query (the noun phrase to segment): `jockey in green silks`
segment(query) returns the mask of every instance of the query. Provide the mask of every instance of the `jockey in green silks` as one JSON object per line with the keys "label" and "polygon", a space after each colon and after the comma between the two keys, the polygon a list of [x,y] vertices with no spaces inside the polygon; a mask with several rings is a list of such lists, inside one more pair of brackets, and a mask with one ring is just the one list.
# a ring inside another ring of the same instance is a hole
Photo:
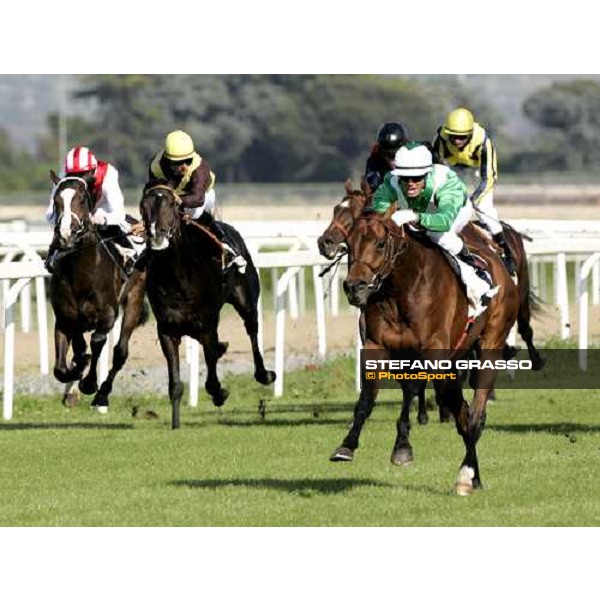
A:
{"label": "jockey in green silks", "polygon": [[476,317],[484,312],[490,299],[498,292],[498,287],[491,288],[489,275],[480,268],[458,234],[468,223],[472,215],[472,205],[469,201],[467,188],[458,176],[448,167],[433,163],[431,151],[423,144],[412,142],[399,149],[395,157],[395,168],[385,176],[383,184],[377,189],[372,201],[372,208],[379,213],[385,213],[394,202],[398,201],[398,210],[390,217],[399,226],[409,223],[415,223],[422,227],[429,239],[444,249],[457,260],[470,304],[469,316]]}

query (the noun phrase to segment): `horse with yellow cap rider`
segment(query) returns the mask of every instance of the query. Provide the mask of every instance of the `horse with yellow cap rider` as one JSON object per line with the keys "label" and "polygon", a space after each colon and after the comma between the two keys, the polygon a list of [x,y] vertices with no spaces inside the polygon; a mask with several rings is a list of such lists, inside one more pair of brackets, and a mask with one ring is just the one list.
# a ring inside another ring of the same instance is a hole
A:
{"label": "horse with yellow cap rider", "polygon": [[488,133],[475,119],[471,111],[462,107],[454,110],[449,113],[443,126],[438,129],[433,145],[434,162],[447,165],[461,175],[466,175],[465,171],[473,173],[480,179],[470,195],[470,199],[478,214],[478,218],[490,232],[494,240],[502,249],[504,262],[510,274],[514,275],[516,271],[513,256],[504,234],[498,213],[493,204],[493,190],[498,178],[496,150]]}
{"label": "horse with yellow cap rider", "polygon": [[195,151],[194,143],[190,135],[181,130],[171,131],[166,137],[164,148],[155,155],[150,163],[146,188],[162,182],[170,184],[181,199],[184,212],[196,221],[209,229],[219,240],[230,255],[227,266],[235,265],[242,270],[247,262],[235,248],[235,243],[229,239],[226,231],[214,217],[216,206],[215,184],[216,178],[207,161]]}

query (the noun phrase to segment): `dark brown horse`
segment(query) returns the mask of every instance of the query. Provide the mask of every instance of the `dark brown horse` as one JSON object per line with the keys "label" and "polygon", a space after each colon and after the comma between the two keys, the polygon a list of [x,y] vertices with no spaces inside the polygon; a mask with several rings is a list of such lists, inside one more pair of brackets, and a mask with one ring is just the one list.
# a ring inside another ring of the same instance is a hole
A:
{"label": "dark brown horse", "polygon": [[[56,220],[55,231],[62,253],[50,280],[50,297],[55,316],[55,360],[54,375],[59,382],[68,383],[80,380],[79,388],[85,395],[97,392],[97,363],[109,333],[113,327],[119,310],[123,277],[123,272],[116,256],[90,219],[94,206],[85,181],[76,177],[66,177],[60,180],[52,173],[56,185],[53,197]],[[87,353],[87,346],[84,333],[92,331],[90,344],[91,356]],[[107,405],[95,398],[91,405],[103,411]],[[133,319],[136,327],[141,321],[142,313],[138,311]],[[67,365],[67,356],[70,346],[73,352],[72,364]],[[89,364],[88,373],[84,375]]]}
{"label": "dark brown horse", "polygon": [[[486,310],[467,331],[468,302],[462,285],[438,247],[424,239],[418,239],[408,234],[406,227],[399,229],[389,218],[391,211],[382,216],[375,213],[362,216],[357,220],[348,239],[349,269],[344,288],[351,304],[365,308],[366,334],[365,349],[376,351],[379,358],[391,358],[398,352],[411,350],[419,357],[429,357],[432,351],[452,351],[452,358],[459,358],[476,347],[488,357],[502,357],[507,336],[517,316],[519,301],[518,291],[496,252],[480,241],[472,249],[487,261],[494,282],[501,288]],[[461,379],[440,381],[437,387],[442,400],[454,415],[457,429],[465,444],[466,452],[456,483],[456,492],[461,495],[469,494],[481,484],[476,445],[484,427],[488,395],[494,384],[496,373],[488,369],[476,372],[474,397],[471,406],[464,402]],[[372,411],[378,391],[378,380],[365,380],[354,414],[352,426],[342,444],[330,458],[335,461],[352,461],[363,425]],[[398,423],[398,433],[392,454],[393,464],[403,464],[405,455],[404,436]]]}
{"label": "dark brown horse", "polygon": [[169,395],[172,407],[172,428],[178,428],[180,424],[179,406],[183,391],[179,366],[179,345],[183,336],[189,336],[202,343],[207,369],[205,387],[215,406],[222,406],[230,393],[221,386],[217,373],[217,362],[226,350],[227,346],[219,341],[217,331],[221,307],[226,302],[232,304],[242,319],[251,341],[255,370],[254,377],[260,384],[267,385],[275,381],[275,373],[265,369],[257,338],[258,328],[257,304],[260,291],[259,278],[251,257],[239,233],[224,222],[221,227],[226,228],[248,263],[244,274],[233,268],[223,272],[223,250],[220,241],[199,223],[181,218],[180,207],[181,202],[170,186],[159,184],[146,188],[139,206],[148,242],[148,257],[146,291],[156,319],[160,344],[167,362],[169,378]]}

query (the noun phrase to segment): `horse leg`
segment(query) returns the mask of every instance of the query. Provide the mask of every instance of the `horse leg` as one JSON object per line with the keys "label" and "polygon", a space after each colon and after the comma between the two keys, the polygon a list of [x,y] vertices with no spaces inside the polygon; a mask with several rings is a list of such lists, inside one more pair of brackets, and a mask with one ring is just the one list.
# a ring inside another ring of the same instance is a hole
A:
{"label": "horse leg", "polygon": [[365,422],[371,414],[374,407],[378,391],[376,387],[365,383],[364,387],[355,406],[352,424],[350,430],[339,447],[334,452],[330,457],[330,461],[335,462],[348,462],[353,460],[355,451],[359,446],[359,437]]}
{"label": "horse leg", "polygon": [[[80,331],[74,334],[65,332],[56,327],[55,330],[55,350],[56,356],[54,372],[54,376],[59,382],[67,384],[79,380],[82,376],[89,362],[90,357],[86,352],[86,343],[83,335]],[[72,346],[73,352],[73,360],[67,368],[67,355],[69,346]]]}
{"label": "horse leg", "polygon": [[[357,402],[355,405],[353,419],[350,430],[339,447],[334,452],[330,457],[330,461],[337,462],[348,462],[353,460],[355,451],[359,446],[359,440],[362,429],[366,421],[372,412],[379,390],[379,385],[378,380],[364,378],[362,388]],[[369,358],[385,359],[389,359],[389,352],[369,339],[365,339],[365,349],[378,352],[372,352]]]}
{"label": "horse leg", "polygon": [[[466,450],[465,457],[461,465],[455,486],[456,495],[465,496],[472,494],[475,488],[481,486],[477,457],[475,447],[476,441],[473,428],[474,420],[472,410],[464,399],[462,386],[451,386],[447,385],[440,389],[439,397],[441,401],[449,410],[455,418],[456,430],[463,440]],[[481,433],[480,429],[476,437],[478,438]]]}
{"label": "horse leg", "polygon": [[[391,463],[398,466],[407,466],[411,464],[413,460],[413,451],[409,440],[410,426],[410,411],[413,398],[415,394],[415,387],[410,381],[402,383],[403,401],[400,417],[397,421],[397,436],[391,456]],[[419,394],[423,393],[423,389],[420,385],[417,392]]]}
{"label": "horse leg", "polygon": [[424,381],[418,384],[417,394],[418,404],[418,415],[417,420],[420,425],[426,425],[428,422],[428,418],[426,400],[425,394],[427,385]]}
{"label": "horse leg", "polygon": [[53,371],[54,377],[60,382],[66,384],[73,381],[71,370],[67,368],[67,355],[71,340],[71,336],[61,329],[56,324],[54,333],[55,349],[55,365]]}
{"label": "horse leg", "polygon": [[[242,319],[247,333],[250,339],[255,370],[254,376],[256,381],[264,385],[269,385],[275,381],[276,375],[274,371],[265,370],[263,357],[258,346],[258,318],[257,305],[259,280],[254,267],[248,264],[246,275],[239,275],[228,300]],[[253,283],[257,287],[253,295],[251,287]],[[256,276],[252,277],[252,269]]]}
{"label": "horse leg", "polygon": [[217,363],[220,356],[217,330],[216,329],[200,336],[200,341],[203,347],[205,361],[207,368],[207,377],[205,383],[205,389],[212,399],[214,406],[219,407],[223,405],[229,396],[228,390],[222,387],[217,375]]}
{"label": "horse leg", "polygon": [[92,402],[91,406],[107,410],[109,405],[109,396],[112,391],[114,379],[125,363],[128,357],[129,341],[135,328],[142,324],[147,316],[144,310],[145,284],[146,272],[134,271],[127,283],[122,296],[121,304],[123,317],[119,339],[113,350],[113,357],[112,364],[107,377],[101,385]]}
{"label": "horse leg", "polygon": [[163,333],[159,329],[158,334],[161,348],[166,359],[167,363],[169,382],[169,394],[172,410],[172,429],[178,429],[180,426],[180,404],[183,393],[183,384],[180,378],[180,369],[179,352],[180,338],[172,337]]}
{"label": "horse leg", "polygon": [[73,335],[71,344],[73,352],[73,359],[69,369],[72,373],[73,380],[79,380],[83,377],[84,373],[90,362],[90,354],[87,353],[87,344],[82,331],[76,331]]}
{"label": "horse leg", "polygon": [[536,371],[542,369],[546,362],[535,347],[533,341],[533,331],[530,322],[531,315],[530,313],[529,298],[528,294],[519,307],[517,318],[518,333],[526,344],[528,349],[528,353],[532,363],[532,369]]}
{"label": "horse leg", "polygon": [[107,333],[96,330],[92,335],[90,343],[91,351],[91,361],[87,375],[79,382],[79,389],[83,394],[88,395],[94,394],[98,390],[97,381],[97,366],[99,358],[107,340]]}

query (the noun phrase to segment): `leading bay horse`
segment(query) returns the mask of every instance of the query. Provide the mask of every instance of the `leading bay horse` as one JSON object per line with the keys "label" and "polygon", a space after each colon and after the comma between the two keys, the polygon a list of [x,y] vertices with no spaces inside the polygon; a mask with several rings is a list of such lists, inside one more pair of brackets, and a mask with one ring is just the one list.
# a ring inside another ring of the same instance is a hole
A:
{"label": "leading bay horse", "polygon": [[[345,245],[356,220],[369,203],[372,195],[371,189],[362,178],[360,191],[353,189],[351,181],[347,180],[345,184],[346,195],[334,208],[331,222],[317,241],[320,254],[333,261],[337,254],[344,251]],[[408,439],[410,428],[410,412],[413,400],[416,396],[418,409],[417,418],[418,423],[422,425],[427,424],[428,420],[425,391],[426,387],[426,382],[403,381],[401,385],[403,395],[402,408],[399,422],[401,423]],[[439,406],[439,416],[441,422],[448,422],[451,418],[445,407]],[[359,324],[363,346],[364,344],[364,311],[361,311]],[[406,459],[405,465],[412,461],[412,452],[407,444]]]}
{"label": "leading bay horse", "polygon": [[[428,357],[435,351],[452,352],[452,358],[460,358],[476,347],[488,357],[502,358],[505,341],[519,310],[519,293],[497,253],[482,242],[471,248],[486,260],[493,280],[501,288],[484,312],[468,327],[468,301],[462,285],[438,247],[424,238],[419,239],[408,233],[408,227],[398,228],[390,219],[393,208],[384,215],[372,213],[358,218],[347,241],[349,256],[349,271],[344,286],[349,302],[364,309],[366,321],[365,349],[376,351],[378,359],[393,358],[395,353],[410,350],[418,357]],[[457,429],[465,445],[466,453],[459,470],[455,488],[458,495],[468,495],[481,485],[476,445],[484,427],[488,395],[494,384],[496,373],[488,369],[475,372],[475,391],[471,407],[464,401],[461,379],[440,381],[436,387],[442,401],[454,415]],[[371,413],[378,393],[378,380],[365,380],[354,413],[353,424],[342,443],[330,458],[334,461],[348,461],[353,459],[363,425]],[[392,454],[393,464],[403,464],[404,436],[398,423],[398,433]]]}
{"label": "leading bay horse", "polygon": [[[90,219],[94,204],[85,180],[77,177],[65,177],[60,180],[51,172],[54,183],[53,204],[56,219],[55,230],[61,252],[50,281],[50,296],[55,318],[55,363],[53,374],[59,382],[69,384],[79,380],[79,390],[85,394],[94,394],[97,390],[97,363],[110,331],[113,327],[123,300],[122,294],[123,272],[115,256]],[[142,323],[144,319],[144,312],[137,310],[131,318],[134,327]],[[96,396],[91,406],[104,413],[108,405]],[[91,356],[87,352],[87,344],[83,333],[92,332],[90,344]],[[68,349],[72,348],[73,356],[71,364],[67,364]]]}
{"label": "leading bay horse", "polygon": [[233,239],[247,262],[245,273],[240,273],[237,268],[223,269],[223,250],[221,242],[206,228],[195,221],[184,219],[180,211],[181,201],[170,185],[160,183],[145,188],[140,205],[147,241],[148,263],[146,269],[146,291],[156,319],[160,344],[167,362],[169,381],[169,395],[172,407],[172,429],[180,428],[180,403],[183,391],[179,366],[179,345],[183,336],[189,336],[202,343],[207,369],[205,387],[215,406],[222,406],[230,393],[221,386],[217,373],[217,362],[226,350],[226,345],[219,342],[217,330],[221,308],[225,302],[232,304],[242,319],[251,342],[255,370],[254,379],[265,386],[275,381],[275,373],[265,369],[263,358],[258,345],[258,321],[257,304],[260,291],[259,277],[250,255],[239,233],[225,222],[221,224]]}
{"label": "leading bay horse", "polygon": [[[533,365],[533,370],[539,370],[545,365],[545,360],[535,346],[533,339],[533,330],[531,326],[531,315],[538,307],[538,301],[530,286],[529,268],[522,235],[507,223],[502,222],[504,233],[515,260],[520,303],[517,318],[517,329],[520,336],[527,345],[528,353]],[[323,233],[318,239],[318,246],[321,254],[332,261],[344,248],[355,220],[361,215],[363,209],[368,205],[368,201],[371,191],[366,183],[362,181],[360,190],[353,189],[351,182],[347,180],[345,186],[346,194],[341,202],[335,206],[332,221]],[[483,228],[470,223],[462,232],[466,240],[476,242],[477,238],[483,237],[491,247],[496,247],[489,233]]]}

